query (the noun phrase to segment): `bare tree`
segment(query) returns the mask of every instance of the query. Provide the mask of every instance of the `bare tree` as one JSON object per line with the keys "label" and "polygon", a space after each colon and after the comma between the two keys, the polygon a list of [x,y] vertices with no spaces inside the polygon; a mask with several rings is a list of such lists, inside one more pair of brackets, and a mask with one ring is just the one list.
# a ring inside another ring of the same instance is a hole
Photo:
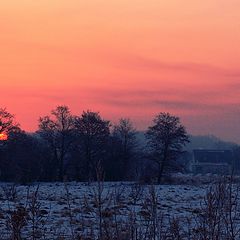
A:
{"label": "bare tree", "polygon": [[89,111],[85,112],[85,110],[82,115],[76,118],[75,124],[76,130],[79,136],[80,142],[80,147],[85,161],[88,180],[90,180],[92,174],[95,174],[95,170],[97,162],[103,158],[106,150],[106,143],[108,139],[110,132],[110,122],[102,119],[98,112],[93,112]]}
{"label": "bare tree", "polygon": [[146,133],[146,137],[148,138],[148,144],[150,152],[151,159],[155,161],[158,166],[158,178],[157,180],[160,184],[165,168],[171,164],[172,160],[176,160],[177,156],[183,152],[183,146],[189,142],[189,138],[186,132],[185,128],[180,122],[179,118],[168,113],[160,113],[155,117],[153,121],[153,125],[149,127]]}
{"label": "bare tree", "polygon": [[114,126],[113,135],[119,140],[120,154],[121,161],[123,165],[123,174],[126,177],[128,171],[130,167],[131,168],[130,164],[130,160],[134,157],[134,153],[136,149],[136,131],[130,119],[126,118],[121,118],[118,124]]}
{"label": "bare tree", "polygon": [[46,140],[53,152],[54,160],[55,158],[58,168],[58,177],[62,182],[64,175],[64,162],[66,159],[66,157],[69,152],[74,141],[73,135],[74,129],[74,118],[71,113],[67,106],[58,106],[51,112],[52,118],[49,116],[41,117],[39,120],[39,129],[38,133]]}
{"label": "bare tree", "polygon": [[18,124],[15,122],[14,115],[10,114],[6,109],[7,108],[0,108],[0,134],[7,134],[7,135],[12,131],[19,129],[19,124]]}

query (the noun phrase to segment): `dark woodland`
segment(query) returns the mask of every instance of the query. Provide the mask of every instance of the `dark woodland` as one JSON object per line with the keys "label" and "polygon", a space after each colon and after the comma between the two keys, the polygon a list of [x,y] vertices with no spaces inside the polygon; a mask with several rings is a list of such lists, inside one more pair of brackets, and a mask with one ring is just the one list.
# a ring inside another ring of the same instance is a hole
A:
{"label": "dark woodland", "polygon": [[[21,129],[19,124],[15,122],[15,117],[4,108],[0,108],[0,132],[7,135],[8,139],[0,142],[0,181],[7,181],[25,183],[40,181],[84,181],[88,182],[95,181],[97,177],[96,172],[97,166],[101,165],[104,172],[104,181],[132,181],[155,182],[160,183],[164,180],[169,180],[169,177],[172,172],[180,172],[184,173],[188,172],[188,160],[191,154],[189,150],[190,143],[191,138],[177,116],[162,112],[156,115],[146,132],[138,132],[134,126],[133,122],[127,118],[121,118],[118,123],[114,125],[110,121],[103,119],[98,112],[85,111],[79,116],[74,116],[68,106],[58,106],[48,115],[39,118],[38,129],[35,133],[28,133]],[[237,145],[233,144],[229,147],[233,150],[236,161],[234,167],[238,168],[238,161],[240,149]],[[217,140],[216,144],[225,146],[223,142]]]}

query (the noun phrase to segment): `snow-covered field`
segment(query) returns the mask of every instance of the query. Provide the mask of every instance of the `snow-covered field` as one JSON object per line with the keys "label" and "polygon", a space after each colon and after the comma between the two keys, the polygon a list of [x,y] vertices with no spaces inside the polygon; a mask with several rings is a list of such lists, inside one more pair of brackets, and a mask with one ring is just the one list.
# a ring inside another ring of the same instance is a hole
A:
{"label": "snow-covered field", "polygon": [[[2,183],[0,185],[0,239],[9,239],[11,233],[18,231],[19,234],[27,239],[94,239],[94,236],[98,235],[100,229],[105,232],[109,230],[109,239],[111,239],[111,228],[120,228],[122,232],[127,228],[130,222],[139,225],[143,224],[144,228],[152,221],[152,217],[155,211],[159,216],[162,215],[166,222],[172,217],[176,217],[184,221],[200,208],[207,190],[209,186],[205,184],[193,185],[182,184],[180,185],[141,185],[127,182],[107,183],[79,183],[75,182],[61,183],[43,183],[27,186]],[[35,234],[35,238],[31,237]]]}

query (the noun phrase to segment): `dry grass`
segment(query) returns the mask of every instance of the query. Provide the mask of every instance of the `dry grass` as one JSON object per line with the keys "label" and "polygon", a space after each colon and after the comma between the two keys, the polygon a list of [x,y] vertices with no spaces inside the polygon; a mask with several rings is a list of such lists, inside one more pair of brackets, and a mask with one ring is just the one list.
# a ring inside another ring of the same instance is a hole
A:
{"label": "dry grass", "polygon": [[[110,190],[104,185],[104,175],[100,167],[97,170],[97,183],[88,187],[88,192],[83,193],[81,197],[76,198],[67,183],[64,186],[64,193],[60,199],[55,196],[50,196],[49,203],[54,200],[62,202],[58,205],[60,210],[53,210],[49,207],[43,206],[39,190],[39,186],[27,190],[26,195],[24,199],[20,199],[16,186],[6,185],[2,191],[2,200],[8,203],[8,209],[1,210],[0,215],[0,223],[5,225],[5,231],[1,233],[0,239],[18,240],[23,239],[35,240],[39,239],[74,240],[167,240],[236,240],[240,238],[240,229],[238,195],[238,187],[232,183],[231,179],[223,179],[217,183],[213,184],[209,187],[203,200],[199,200],[199,208],[192,207],[191,215],[185,216],[181,216],[177,214],[171,215],[163,211],[163,208],[166,203],[161,201],[161,197],[155,186],[145,186],[137,184],[132,184],[130,189],[123,186],[117,187]],[[54,227],[50,224],[53,220],[58,222]],[[61,211],[61,215],[55,215],[59,211]],[[128,196],[126,200],[126,190]]]}

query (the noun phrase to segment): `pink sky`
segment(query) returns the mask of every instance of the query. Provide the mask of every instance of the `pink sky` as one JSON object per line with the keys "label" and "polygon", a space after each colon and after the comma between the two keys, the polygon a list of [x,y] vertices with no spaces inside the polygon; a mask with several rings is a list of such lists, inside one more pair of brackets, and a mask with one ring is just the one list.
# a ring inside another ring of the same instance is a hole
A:
{"label": "pink sky", "polygon": [[155,114],[164,111],[179,115],[191,134],[214,134],[225,139],[240,142],[240,45],[240,0],[206,0],[200,1],[180,0],[90,0],[43,0],[39,1],[25,0],[7,0],[0,3],[0,51],[1,107],[6,107],[10,112],[15,114],[23,129],[30,131],[36,130],[38,117],[46,114],[58,104],[68,104],[74,114],[79,114],[84,110],[89,109],[100,112],[104,117],[114,121],[121,117],[131,117],[139,129],[145,129]]}

